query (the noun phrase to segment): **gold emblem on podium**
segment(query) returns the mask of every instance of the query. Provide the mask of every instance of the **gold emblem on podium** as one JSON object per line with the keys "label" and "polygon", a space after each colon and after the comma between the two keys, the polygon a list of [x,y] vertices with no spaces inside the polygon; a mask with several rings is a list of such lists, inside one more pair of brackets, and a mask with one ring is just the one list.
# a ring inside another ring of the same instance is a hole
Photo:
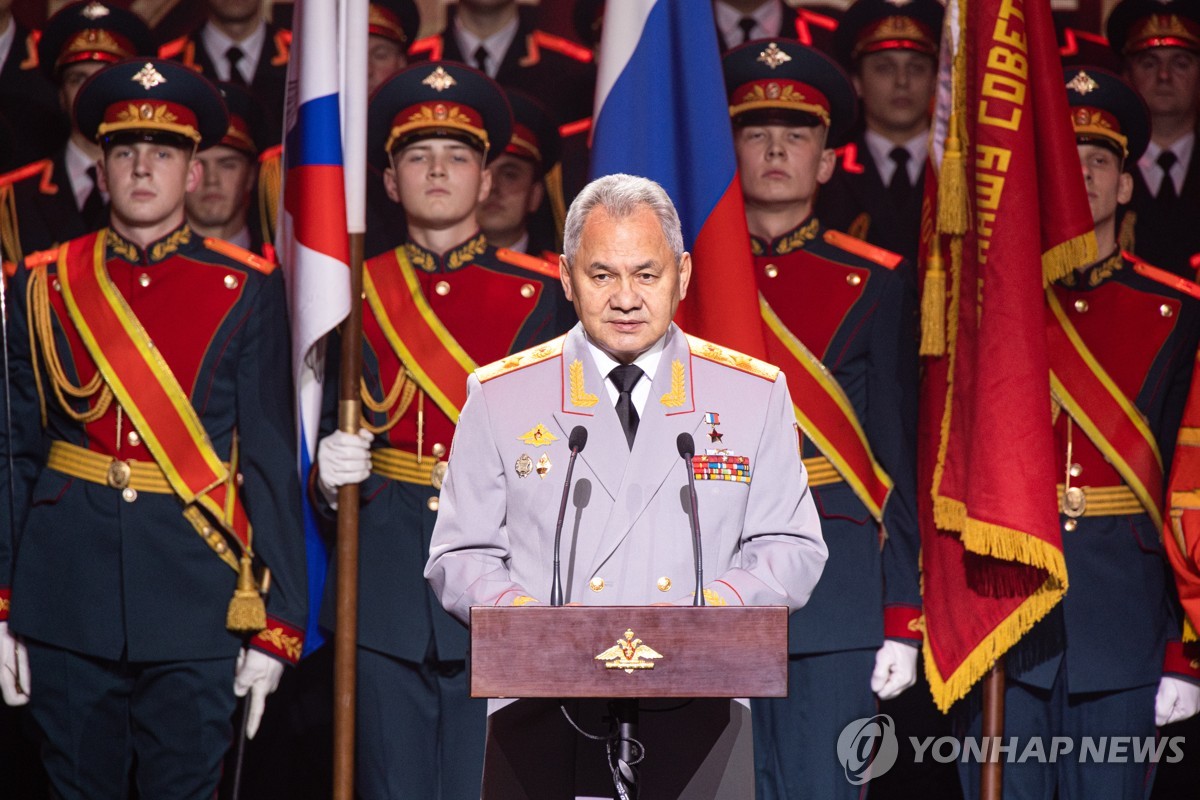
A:
{"label": "gold emblem on podium", "polygon": [[653,669],[655,665],[653,660],[646,661],[641,659],[662,659],[663,655],[643,643],[640,638],[635,638],[632,629],[626,629],[623,640],[619,639],[615,645],[595,656],[595,660],[606,661],[605,668],[610,669],[622,669],[628,674],[632,674],[635,669]]}

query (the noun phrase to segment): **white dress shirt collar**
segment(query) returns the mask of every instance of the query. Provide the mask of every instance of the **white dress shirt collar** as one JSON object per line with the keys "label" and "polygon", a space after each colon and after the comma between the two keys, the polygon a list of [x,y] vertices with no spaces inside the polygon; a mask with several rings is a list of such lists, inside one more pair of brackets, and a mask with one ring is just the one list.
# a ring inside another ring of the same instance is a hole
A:
{"label": "white dress shirt collar", "polygon": [[3,33],[0,33],[0,68],[4,64],[8,57],[15,39],[16,25],[15,18],[10,17],[6,28]]}
{"label": "white dress shirt collar", "polygon": [[267,29],[266,22],[262,21],[252,34],[243,40],[237,42],[208,22],[201,29],[200,37],[203,45],[210,57],[216,71],[218,81],[230,81],[230,66],[226,54],[230,47],[237,46],[244,54],[238,68],[246,84],[250,85],[253,81],[265,42]]}
{"label": "white dress shirt collar", "polygon": [[482,39],[464,27],[459,19],[455,20],[455,34],[465,63],[471,66],[476,66],[475,52],[482,45],[487,53],[486,72],[490,78],[495,78],[506,55],[516,36],[519,25],[519,16],[515,16],[512,20],[500,30],[488,37]]}
{"label": "white dress shirt collar", "polygon": [[732,48],[742,44],[744,35],[739,23],[744,17],[754,18],[756,24],[750,35],[750,40],[779,36],[783,18],[783,9],[779,0],[769,0],[749,14],[744,14],[719,0],[713,3],[716,24],[726,44]]}
{"label": "white dress shirt collar", "polygon": [[[631,391],[631,400],[640,418],[646,404],[658,365],[665,347],[668,332],[648,350],[637,357],[633,363],[642,370],[644,374]],[[603,378],[611,402],[615,405],[620,392],[609,378],[610,372],[620,364],[588,338],[585,332],[585,338],[597,369]]]}
{"label": "white dress shirt collar", "polygon": [[1196,141],[1196,135],[1193,130],[1172,143],[1168,148],[1163,148],[1152,141],[1148,145],[1146,150],[1138,162],[1144,180],[1151,195],[1157,198],[1161,185],[1163,172],[1157,161],[1160,154],[1166,149],[1173,151],[1177,158],[1170,171],[1177,195],[1182,193],[1183,184],[1185,180]]}
{"label": "white dress shirt collar", "polygon": [[[897,165],[889,154],[896,146],[891,140],[868,128],[863,135],[884,187],[889,186]],[[928,131],[923,131],[901,145],[909,154],[907,169],[911,186],[916,185],[923,173],[928,152]]]}

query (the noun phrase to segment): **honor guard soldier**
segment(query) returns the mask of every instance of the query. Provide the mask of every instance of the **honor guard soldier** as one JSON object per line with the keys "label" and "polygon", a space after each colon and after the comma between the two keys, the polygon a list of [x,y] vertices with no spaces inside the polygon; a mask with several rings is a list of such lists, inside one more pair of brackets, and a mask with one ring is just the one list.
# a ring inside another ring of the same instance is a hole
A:
{"label": "honor guard soldier", "polygon": [[[448,62],[412,66],[385,83],[372,97],[368,111],[368,158],[383,172],[389,197],[400,206],[407,224],[408,242],[369,260],[364,267],[364,373],[361,380],[365,433],[330,432],[318,446],[317,483],[322,497],[333,504],[340,484],[361,482],[358,642],[357,787],[362,797],[478,798],[484,736],[484,703],[469,699],[465,662],[468,638],[462,626],[443,611],[422,578],[451,440],[465,396],[467,376],[477,366],[560,334],[569,324],[553,268],[542,259],[492,247],[479,231],[475,210],[491,189],[487,162],[502,153],[512,133],[511,113],[500,86],[473,69]],[[325,432],[332,431],[337,371],[331,366]],[[324,622],[331,628],[336,564],[327,588]]]}
{"label": "honor guard soldier", "polygon": [[490,243],[496,246],[557,261],[558,241],[565,210],[562,197],[561,142],[557,126],[549,112],[537,100],[518,90],[505,90],[514,119],[513,134],[506,148],[489,166],[491,177],[491,191],[478,210],[480,227]]}
{"label": "honor guard soldier", "polygon": [[[562,603],[593,606],[692,605],[695,590],[712,606],[783,605],[794,611],[809,599],[827,554],[797,448],[790,380],[777,367],[687,335],[671,322],[693,274],[677,213],[662,187],[644,178],[616,173],[593,181],[575,198],[567,218],[560,266],[562,287],[581,319],[565,336],[476,370],[469,378],[468,397],[456,435],[426,575],[445,608],[466,624],[472,606],[524,606],[553,601],[555,532],[564,470],[581,427],[588,442],[573,465],[574,522],[563,533]],[[750,725],[743,702],[702,698],[641,714],[642,797],[740,800],[754,796]],[[555,700],[532,699],[491,705],[483,798],[487,799],[613,796],[616,753],[578,736]],[[689,470],[695,474],[697,517],[704,527],[703,586],[698,588],[686,501]],[[566,707],[584,730],[598,730],[610,704],[602,701],[570,701]],[[682,464],[680,439],[695,435],[694,453]]]}
{"label": "honor guard soldier", "polygon": [[915,399],[918,386],[914,296],[902,257],[825,227],[812,213],[816,191],[834,170],[834,148],[853,122],[855,98],[850,80],[834,62],[814,49],[786,40],[762,40],[734,49],[724,57],[724,67],[736,151],[763,310],[768,357],[785,371],[793,388],[805,464],[829,550],[829,561],[810,602],[790,618],[789,698],[753,702],[758,797],[857,797],[859,788],[848,783],[834,751],[840,730],[850,721],[875,714],[876,698],[893,698],[915,681],[920,609],[917,560],[919,540],[915,517]]}
{"label": "honor guard soldier", "polygon": [[1131,171],[1134,182],[1133,195],[1119,229],[1119,243],[1154,265],[1195,280],[1196,267],[1191,258],[1200,253],[1200,227],[1194,223],[1200,215],[1200,154],[1196,154],[1196,131],[1200,116],[1200,5],[1190,0],[1122,0],[1113,10],[1107,22],[1107,36],[1113,48],[1124,58],[1126,77],[1148,106],[1151,132],[1148,146]]}
{"label": "honor guard soldier", "polygon": [[58,86],[58,99],[65,113],[73,116],[69,141],[50,158],[32,163],[0,177],[0,230],[5,260],[14,262],[33,252],[40,251],[107,225],[107,197],[97,178],[100,145],[80,130],[72,112],[75,97],[86,79],[104,67],[135,55],[147,55],[152,49],[149,31],[140,18],[126,10],[94,0],[66,5],[49,19],[38,42],[38,58],[43,70]]}
{"label": "honor guard soldier", "polygon": [[858,0],[845,14],[835,35],[835,56],[850,73],[861,102],[863,125],[843,150],[833,177],[820,191],[816,210],[824,224],[904,256],[915,267],[917,256],[932,103],[936,84],[938,46],[942,28],[943,6],[938,0],[918,0],[903,4],[890,0]]}
{"label": "honor guard soldier", "polygon": [[[1146,109],[1135,91],[1118,77],[1099,68],[1066,68],[1064,79],[1101,260],[1059,280],[1046,291],[1046,327],[1052,383],[1052,415],[1062,478],[1059,488],[1060,520],[1069,588],[1060,604],[1032,628],[1006,656],[1005,734],[1023,741],[1068,737],[1077,744],[1085,736],[1133,737],[1133,741],[1155,741],[1157,727],[1194,715],[1200,706],[1200,669],[1184,655],[1182,619],[1162,544],[1164,477],[1169,472],[1200,333],[1200,287],[1119,250],[1116,232],[1118,206],[1130,200],[1138,158],[1149,137]],[[1004,764],[1005,797],[1083,797],[1100,800],[1149,796],[1153,765],[1132,758],[1095,763],[1073,757],[1052,762],[1026,758]],[[966,797],[979,797],[979,765],[959,765]],[[967,735],[980,735],[979,707],[969,704]]]}
{"label": "honor guard soldier", "polygon": [[283,111],[292,34],[288,31],[264,20],[264,3],[260,0],[205,0],[207,19],[197,30],[162,45],[158,51],[159,57],[178,61],[213,81],[237,83],[246,87],[260,102],[268,144],[275,145],[281,141],[283,132]]}
{"label": "honor guard soldier", "polygon": [[382,83],[408,65],[407,53],[410,46],[416,41],[420,26],[419,11],[411,0],[394,0],[390,2],[375,2],[369,4],[368,23],[369,27],[368,46],[368,94],[373,93]]}
{"label": "honor guard soldier", "polygon": [[39,67],[37,43],[41,33],[24,27],[12,14],[12,0],[0,0],[0,116],[10,123],[20,120],[20,130],[1,160],[0,169],[11,169],[23,163],[51,156],[69,134],[68,114],[59,105],[54,85]]}
{"label": "honor guard soldier", "polygon": [[27,702],[43,739],[44,764],[58,798],[125,797],[132,777],[142,797],[212,797],[231,738],[235,696],[250,693],[245,730],[252,736],[286,663],[299,659],[306,613],[304,553],[288,365],[288,340],[283,276],[271,264],[227,243],[199,236],[184,221],[184,193],[200,178],[194,150],[214,144],[228,129],[220,93],[197,74],[173,62],[139,59],[119,63],[97,74],[81,88],[75,107],[79,130],[102,146],[101,181],[112,195],[112,225],[26,259],[13,282],[7,331],[9,376],[0,453],[0,485],[13,488],[12,514],[0,515],[0,595],[3,611],[1,687],[9,704]]}
{"label": "honor guard soldier", "polygon": [[244,87],[234,84],[217,84],[229,113],[229,127],[219,142],[196,154],[202,170],[199,185],[186,195],[186,210],[189,224],[198,235],[225,240],[243,249],[261,254],[269,261],[274,261],[274,247],[264,239],[262,214],[258,213],[255,190],[258,186],[259,150],[263,136],[257,102]]}

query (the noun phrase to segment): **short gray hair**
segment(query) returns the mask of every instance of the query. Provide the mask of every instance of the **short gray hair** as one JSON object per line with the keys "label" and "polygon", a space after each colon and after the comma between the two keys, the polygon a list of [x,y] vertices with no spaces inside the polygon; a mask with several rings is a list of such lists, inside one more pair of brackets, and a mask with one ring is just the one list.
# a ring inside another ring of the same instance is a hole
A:
{"label": "short gray hair", "polygon": [[573,264],[580,242],[583,228],[587,218],[596,207],[603,208],[612,218],[621,219],[631,216],[640,206],[647,206],[657,217],[667,242],[678,264],[684,252],[683,238],[679,216],[670,198],[661,185],[647,178],[618,173],[605,176],[592,181],[574,199],[567,214],[564,227],[564,254],[568,263]]}

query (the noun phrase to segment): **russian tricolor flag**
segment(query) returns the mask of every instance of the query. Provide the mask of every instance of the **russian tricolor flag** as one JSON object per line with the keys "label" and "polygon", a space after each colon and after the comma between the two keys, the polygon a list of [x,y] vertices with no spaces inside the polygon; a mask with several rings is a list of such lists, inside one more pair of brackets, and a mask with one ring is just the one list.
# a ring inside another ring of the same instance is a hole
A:
{"label": "russian tricolor flag", "polygon": [[[318,344],[350,311],[348,199],[353,214],[361,196],[365,161],[356,170],[349,158],[354,147],[348,146],[344,157],[343,146],[365,138],[366,0],[296,0],[293,17],[293,42],[288,74],[282,210],[276,246],[286,275],[291,326],[293,376],[296,393],[301,486],[306,486],[318,434],[324,374],[323,360]],[[305,653],[315,650],[323,641],[317,625],[329,554],[318,533],[314,515],[304,491],[309,608]],[[337,32],[351,37],[361,32],[361,43],[350,47]],[[357,135],[348,138],[343,132],[357,125]],[[349,87],[341,76],[354,77]],[[350,63],[347,54],[362,56]]]}
{"label": "russian tricolor flag", "polygon": [[715,27],[710,5],[692,0],[623,0],[607,4],[600,51],[592,159],[592,177],[621,172],[652,178],[666,189],[680,213],[686,245],[693,255],[694,269],[688,296],[680,308],[681,325],[689,332],[759,357],[765,356],[760,314]]}

